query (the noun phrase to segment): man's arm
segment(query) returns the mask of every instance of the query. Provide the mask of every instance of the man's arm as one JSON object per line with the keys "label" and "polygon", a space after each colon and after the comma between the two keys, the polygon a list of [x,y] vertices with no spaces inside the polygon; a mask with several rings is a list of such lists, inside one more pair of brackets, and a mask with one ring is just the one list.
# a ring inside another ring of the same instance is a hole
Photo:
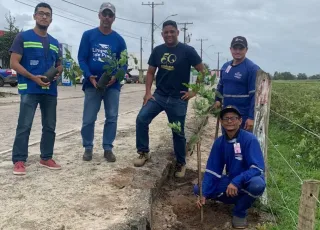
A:
{"label": "man's arm", "polygon": [[11,52],[10,61],[10,68],[14,69],[18,73],[27,78],[32,79],[35,77],[35,76],[26,70],[20,63],[22,58],[24,45],[23,42],[24,42],[22,36],[20,32],[15,38],[9,52]]}
{"label": "man's arm", "polygon": [[[205,71],[205,67],[203,63],[201,62],[202,63],[198,64],[195,66],[194,67],[197,71],[202,73],[202,76],[205,76],[206,72]],[[197,80],[198,82],[198,79]]]}
{"label": "man's arm", "polygon": [[151,90],[153,81],[155,75],[156,69],[156,67],[152,66],[149,65],[147,72],[146,81],[146,94],[151,94]]}
{"label": "man's arm", "polygon": [[88,79],[92,75],[90,71],[90,69],[88,65],[88,61],[90,49],[89,44],[89,36],[87,32],[84,32],[82,36],[79,48],[78,55],[78,59],[79,65],[83,72],[84,77]]}
{"label": "man's arm", "polygon": [[222,157],[221,156],[222,154],[220,150],[221,148],[221,138],[214,142],[213,146],[211,150],[204,175],[203,184],[202,182],[203,190],[203,197],[207,197],[211,194],[213,194],[221,177],[222,177],[222,173],[224,166],[224,161]]}
{"label": "man's arm", "polygon": [[[223,86],[222,75],[222,71],[220,71],[220,78],[217,86],[217,90],[222,96],[223,94]],[[216,95],[215,99],[216,103],[218,100],[221,104],[222,102],[222,98],[221,98]]]}
{"label": "man's arm", "polygon": [[250,100],[250,105],[249,114],[248,118],[252,120],[254,120],[254,113],[255,101],[255,97],[256,79],[257,72],[260,68],[259,67],[255,65],[252,69],[249,74],[248,85],[248,92]]}
{"label": "man's arm", "polygon": [[236,187],[240,188],[240,185],[247,182],[252,178],[256,176],[260,176],[264,174],[265,168],[264,160],[260,145],[259,144],[258,140],[256,138],[252,138],[246,146],[243,147],[245,148],[240,150],[243,151],[243,155],[245,163],[248,167],[248,170],[247,170],[243,172],[239,175],[234,178],[231,183],[235,185]]}

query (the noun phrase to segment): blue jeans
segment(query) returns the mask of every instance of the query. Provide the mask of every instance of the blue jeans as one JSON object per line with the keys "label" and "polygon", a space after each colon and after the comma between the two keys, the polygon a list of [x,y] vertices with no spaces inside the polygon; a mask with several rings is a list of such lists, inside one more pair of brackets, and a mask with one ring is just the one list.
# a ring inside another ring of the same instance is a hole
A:
{"label": "blue jeans", "polygon": [[[238,196],[234,197],[227,197],[226,192],[228,185],[232,182],[228,176],[222,176],[217,187],[214,192],[214,193],[209,195],[206,199],[212,199],[220,201],[226,204],[235,204],[233,211],[233,215],[238,217],[243,218],[247,216],[247,211],[252,205],[257,198],[262,195],[266,186],[265,182],[263,178],[259,176],[254,177],[246,183],[242,184],[238,192]],[[194,193],[199,196],[199,186],[195,184],[194,189]]]}
{"label": "blue jeans", "polygon": [[38,104],[40,104],[41,115],[42,123],[42,135],[40,144],[41,160],[47,160],[51,159],[53,155],[54,143],[55,141],[56,115],[57,97],[55,96],[44,94],[25,94],[21,95],[20,110],[14,143],[13,145],[12,158],[13,163],[20,161],[26,162],[28,155],[28,146],[30,133],[34,117]]}
{"label": "blue jeans", "polygon": [[81,132],[83,143],[83,147],[86,149],[93,149],[94,131],[96,118],[101,106],[101,101],[103,100],[105,112],[105,121],[103,133],[103,146],[102,146],[104,150],[112,150],[114,141],[116,136],[119,104],[120,90],[113,88],[107,88],[102,94],[94,88],[89,88],[89,87],[85,89],[84,107],[83,114],[83,120]]}
{"label": "blue jeans", "polygon": [[148,133],[149,129],[149,125],[152,121],[160,112],[165,111],[167,115],[168,119],[170,123],[177,122],[181,122],[181,132],[179,133],[172,132],[173,134],[173,138],[174,150],[176,157],[177,162],[184,165],[186,163],[185,159],[186,153],[186,141],[185,137],[184,128],[188,102],[183,100],[179,98],[175,98],[168,96],[163,96],[156,93],[153,95],[155,99],[150,99],[145,106],[143,106],[138,115],[136,121],[136,145],[138,152],[149,152],[149,135]]}

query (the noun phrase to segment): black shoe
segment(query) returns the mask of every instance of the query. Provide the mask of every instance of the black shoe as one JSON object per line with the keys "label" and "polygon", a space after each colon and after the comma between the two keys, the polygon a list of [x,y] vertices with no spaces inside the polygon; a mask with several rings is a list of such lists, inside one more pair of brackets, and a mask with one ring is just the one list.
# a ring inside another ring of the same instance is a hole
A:
{"label": "black shoe", "polygon": [[104,159],[105,157],[107,161],[110,162],[115,162],[116,160],[116,158],[112,151],[113,150],[105,150],[104,153]]}
{"label": "black shoe", "polygon": [[92,155],[93,151],[90,149],[86,149],[83,155],[83,160],[86,161],[91,161],[92,159]]}

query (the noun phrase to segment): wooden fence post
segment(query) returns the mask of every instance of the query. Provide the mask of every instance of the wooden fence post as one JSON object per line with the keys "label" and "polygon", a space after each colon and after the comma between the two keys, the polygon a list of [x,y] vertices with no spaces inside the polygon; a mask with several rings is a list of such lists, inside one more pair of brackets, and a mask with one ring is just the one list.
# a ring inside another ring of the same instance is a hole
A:
{"label": "wooden fence post", "polygon": [[317,206],[317,200],[319,195],[320,181],[314,180],[308,180],[303,182],[300,200],[299,215],[298,226],[298,230],[314,230]]}
{"label": "wooden fence post", "polygon": [[[267,143],[269,120],[269,116],[271,100],[271,79],[270,75],[260,69],[258,72],[257,70],[256,84],[255,101],[254,122],[254,126],[253,133],[257,138],[259,142],[264,158],[265,162],[265,178],[267,174],[267,155],[268,141]],[[267,204],[267,188],[262,196],[261,200],[263,204]]]}

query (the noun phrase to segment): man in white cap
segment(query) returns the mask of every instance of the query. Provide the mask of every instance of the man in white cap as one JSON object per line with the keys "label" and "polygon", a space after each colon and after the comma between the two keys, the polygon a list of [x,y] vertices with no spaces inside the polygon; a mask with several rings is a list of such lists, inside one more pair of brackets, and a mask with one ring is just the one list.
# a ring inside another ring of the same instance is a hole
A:
{"label": "man in white cap", "polygon": [[[113,145],[116,135],[119,103],[120,89],[120,82],[113,76],[106,89],[102,94],[96,90],[98,81],[104,72],[104,67],[107,63],[103,60],[108,57],[109,52],[116,55],[116,59],[120,59],[121,52],[126,50],[126,44],[121,35],[112,30],[112,25],[115,20],[115,16],[116,10],[114,5],[110,3],[103,3],[100,8],[99,12],[100,26],[84,32],[81,41],[78,54],[78,60],[81,68],[84,74],[83,90],[85,94],[82,126],[81,133],[85,150],[83,157],[83,161],[89,161],[92,159],[95,122],[101,105],[101,100],[104,103],[105,115],[106,120],[104,125],[103,138],[103,142],[102,146],[104,150],[104,156],[108,162],[115,162],[116,158],[112,151]],[[127,67],[123,67],[125,72]]]}

